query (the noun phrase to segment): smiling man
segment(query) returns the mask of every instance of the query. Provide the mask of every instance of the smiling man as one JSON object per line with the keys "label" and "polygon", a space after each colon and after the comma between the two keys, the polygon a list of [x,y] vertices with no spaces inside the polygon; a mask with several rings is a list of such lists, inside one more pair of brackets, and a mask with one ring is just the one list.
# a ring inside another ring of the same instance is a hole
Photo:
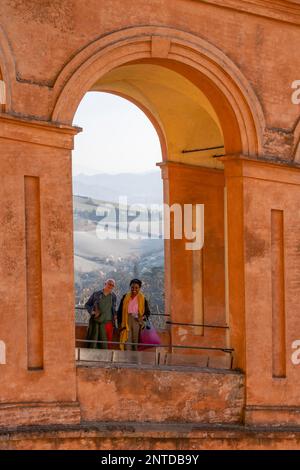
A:
{"label": "smiling man", "polygon": [[113,332],[113,325],[116,318],[116,296],[113,290],[115,287],[115,281],[112,279],[107,279],[104,284],[104,288],[100,291],[94,292],[84,306],[88,311],[90,315],[89,325],[86,339],[93,342],[88,343],[88,348],[111,349],[111,344]]}

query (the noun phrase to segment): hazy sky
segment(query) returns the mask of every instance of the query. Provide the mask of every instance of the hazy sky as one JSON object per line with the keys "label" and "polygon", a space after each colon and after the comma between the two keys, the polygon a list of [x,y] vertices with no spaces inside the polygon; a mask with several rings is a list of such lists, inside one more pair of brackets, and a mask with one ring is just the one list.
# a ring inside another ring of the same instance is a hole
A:
{"label": "hazy sky", "polygon": [[101,172],[111,173],[130,172],[143,172],[155,169],[155,163],[161,161],[161,149],[157,134],[151,123],[142,111],[127,100],[111,94],[96,92],[89,92],[84,97],[77,111],[73,123],[83,128],[83,132],[75,138],[75,149],[73,153],[73,174],[83,173],[88,174],[93,174]]}

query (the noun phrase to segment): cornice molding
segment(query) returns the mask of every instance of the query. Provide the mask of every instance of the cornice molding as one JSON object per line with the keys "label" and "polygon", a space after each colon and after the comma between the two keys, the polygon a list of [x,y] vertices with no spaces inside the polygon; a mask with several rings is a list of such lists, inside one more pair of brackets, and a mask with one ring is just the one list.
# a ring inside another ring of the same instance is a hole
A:
{"label": "cornice molding", "polygon": [[267,18],[296,25],[300,25],[300,0],[192,0],[198,3],[212,4],[219,7],[236,10],[237,11]]}
{"label": "cornice molding", "polygon": [[73,150],[73,138],[77,133],[81,131],[81,128],[75,127],[53,122],[40,121],[36,120],[4,113],[0,113],[0,139],[5,139],[17,141],[55,148]]}

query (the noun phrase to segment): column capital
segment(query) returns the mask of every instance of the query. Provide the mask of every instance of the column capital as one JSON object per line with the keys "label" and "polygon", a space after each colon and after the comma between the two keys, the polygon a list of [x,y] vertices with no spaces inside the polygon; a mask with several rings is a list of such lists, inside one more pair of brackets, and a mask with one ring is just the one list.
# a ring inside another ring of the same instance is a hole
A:
{"label": "column capital", "polygon": [[0,138],[46,146],[72,150],[73,148],[73,139],[76,134],[82,131],[81,128],[48,121],[41,121],[24,117],[14,116],[10,114],[0,113]]}
{"label": "column capital", "polygon": [[239,177],[257,179],[294,184],[300,184],[300,167],[299,163],[291,162],[279,159],[264,157],[257,158],[240,154],[229,154],[218,158],[220,159],[224,165],[225,178],[235,177]]}

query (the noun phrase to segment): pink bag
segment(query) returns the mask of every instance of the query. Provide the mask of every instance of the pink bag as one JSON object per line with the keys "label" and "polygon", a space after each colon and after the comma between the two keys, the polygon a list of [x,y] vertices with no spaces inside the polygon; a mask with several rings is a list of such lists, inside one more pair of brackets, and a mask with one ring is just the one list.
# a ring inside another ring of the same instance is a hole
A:
{"label": "pink bag", "polygon": [[152,346],[146,346],[147,345],[153,345],[153,346],[161,344],[161,341],[159,336],[149,319],[147,322],[148,329],[146,326],[140,333],[140,337],[139,342],[145,344],[145,346],[140,345],[138,349],[142,350],[146,349]]}

